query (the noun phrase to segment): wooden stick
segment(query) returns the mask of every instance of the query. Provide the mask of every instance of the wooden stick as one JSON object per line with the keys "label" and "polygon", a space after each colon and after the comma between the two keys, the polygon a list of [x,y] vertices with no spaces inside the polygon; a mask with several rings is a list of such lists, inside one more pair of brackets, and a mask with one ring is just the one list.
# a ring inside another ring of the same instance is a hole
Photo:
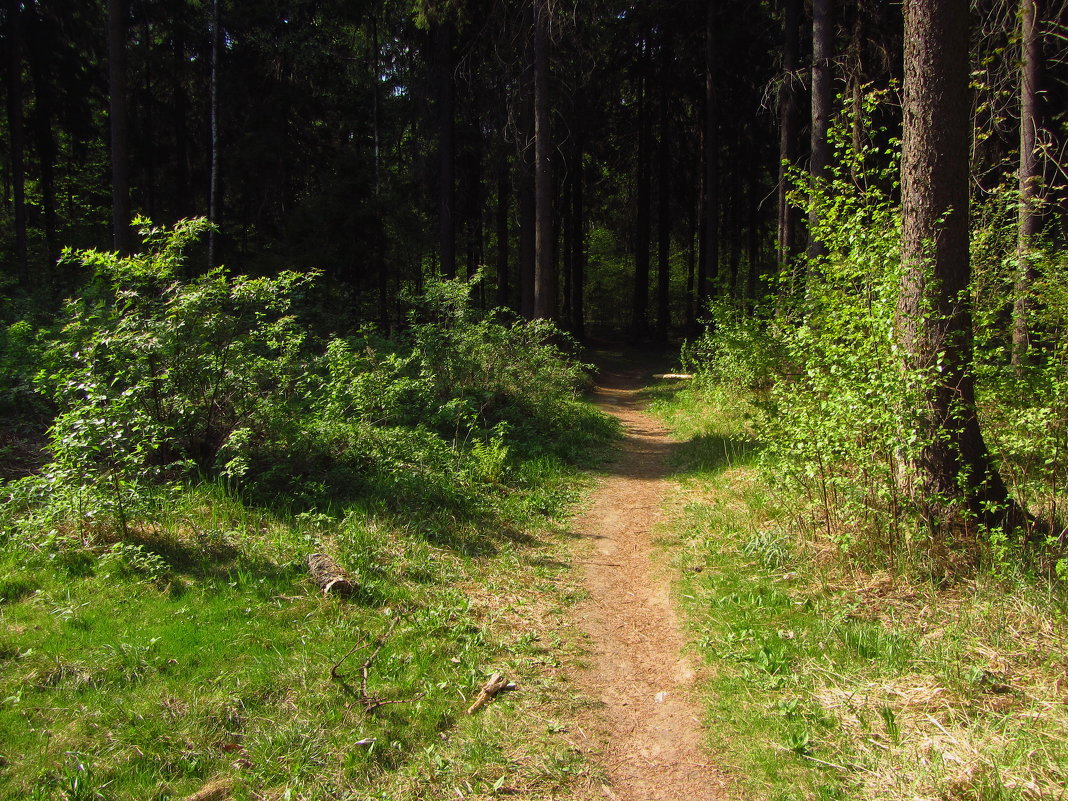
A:
{"label": "wooden stick", "polygon": [[[490,677],[488,681],[482,687],[476,699],[467,710],[466,714],[470,716],[487,704],[499,693],[503,690],[509,689],[509,682],[499,673],[494,672]],[[514,684],[510,686],[514,689]]]}

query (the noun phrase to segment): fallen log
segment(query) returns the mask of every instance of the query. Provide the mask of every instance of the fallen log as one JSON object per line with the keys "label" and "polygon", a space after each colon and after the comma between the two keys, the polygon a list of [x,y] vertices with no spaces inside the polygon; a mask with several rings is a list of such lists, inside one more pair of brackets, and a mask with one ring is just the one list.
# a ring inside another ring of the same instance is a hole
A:
{"label": "fallen log", "polygon": [[688,380],[693,378],[693,374],[671,373],[660,373],[653,375],[653,378],[661,380]]}
{"label": "fallen log", "polygon": [[320,553],[315,553],[308,556],[307,562],[312,578],[324,594],[332,593],[343,596],[351,595],[355,590],[355,583],[342,567],[326,554]]}

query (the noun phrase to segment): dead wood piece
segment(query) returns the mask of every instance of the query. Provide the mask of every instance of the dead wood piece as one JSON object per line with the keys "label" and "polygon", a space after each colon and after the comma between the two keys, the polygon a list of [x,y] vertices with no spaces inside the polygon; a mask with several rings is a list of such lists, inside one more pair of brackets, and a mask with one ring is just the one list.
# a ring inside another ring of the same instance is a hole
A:
{"label": "dead wood piece", "polygon": [[[386,632],[376,639],[375,647],[359,669],[361,678],[357,697],[365,712],[370,713],[383,706],[413,702],[419,700],[425,696],[425,691],[410,698],[385,700],[368,692],[368,684],[371,667],[379,654],[391,636],[398,620],[394,619],[390,624]],[[365,640],[354,645],[331,667],[330,674],[332,679],[341,683],[349,692],[356,693],[339,671],[340,667],[352,654],[369,646],[369,641]]]}
{"label": "dead wood piece", "polygon": [[330,557],[322,553],[310,554],[307,560],[309,570],[314,580],[325,595],[331,593],[343,596],[351,595],[355,590],[356,584],[347,573]]}
{"label": "dead wood piece", "polygon": [[508,681],[499,673],[493,673],[488,680],[483,686],[474,702],[468,709],[466,714],[471,715],[490,702],[496,695],[502,691],[515,689],[516,685]]}
{"label": "dead wood piece", "polygon": [[693,378],[693,374],[671,373],[660,373],[653,375],[653,378],[661,380],[688,380]]}
{"label": "dead wood piece", "polygon": [[206,784],[199,790],[186,797],[184,801],[224,801],[231,797],[232,780],[228,779],[213,779]]}

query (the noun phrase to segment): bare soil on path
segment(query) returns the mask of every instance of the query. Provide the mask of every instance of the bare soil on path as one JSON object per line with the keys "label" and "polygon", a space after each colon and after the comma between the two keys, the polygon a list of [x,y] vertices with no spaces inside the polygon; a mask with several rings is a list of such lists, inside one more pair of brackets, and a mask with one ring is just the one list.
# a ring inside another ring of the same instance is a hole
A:
{"label": "bare soil on path", "polygon": [[672,600],[669,570],[655,562],[658,552],[652,541],[669,485],[670,455],[676,444],[661,425],[641,411],[640,391],[653,371],[644,365],[626,370],[603,371],[593,396],[602,409],[620,419],[626,432],[622,446],[592,495],[588,510],[573,522],[573,533],[580,538],[576,560],[584,565],[588,600],[575,609],[575,625],[588,635],[589,667],[574,677],[586,695],[599,703],[582,726],[595,743],[608,781],[601,789],[605,797],[627,801],[719,801],[726,798],[724,777],[712,764],[704,748],[699,706],[689,698],[698,675],[683,654],[684,641]]}

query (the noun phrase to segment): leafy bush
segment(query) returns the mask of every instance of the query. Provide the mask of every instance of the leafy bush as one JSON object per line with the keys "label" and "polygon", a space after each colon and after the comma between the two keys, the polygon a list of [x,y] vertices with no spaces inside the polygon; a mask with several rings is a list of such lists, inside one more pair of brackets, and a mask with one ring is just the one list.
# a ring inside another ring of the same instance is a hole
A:
{"label": "leafy bush", "polygon": [[32,324],[24,320],[19,320],[5,326],[0,326],[0,414],[9,415],[16,412],[25,413],[27,407],[41,405],[33,380],[40,362],[40,350],[37,333]]}
{"label": "leafy bush", "polygon": [[978,309],[977,345],[980,411],[986,439],[1017,499],[1043,522],[1047,538],[1064,547],[1068,477],[1068,253],[1038,246],[1031,255],[1039,276],[1032,290],[1033,306],[1030,322],[1033,343],[1026,358],[1017,366],[1010,364],[1007,298],[1013,298],[1016,268],[1015,209],[1011,221],[997,212],[1015,192],[996,194],[986,206],[995,208],[995,213],[982,215],[985,225],[973,241],[973,261],[976,265]]}
{"label": "leafy bush", "polygon": [[577,400],[584,373],[557,345],[564,337],[548,323],[510,321],[470,306],[471,283],[431,280],[426,295],[415,300],[409,330],[390,340],[370,330],[317,347],[292,311],[316,275],[284,272],[273,278],[234,277],[221,268],[190,279],[181,279],[183,249],[207,228],[205,221],[192,219],[170,230],[143,227],[144,252],[128,257],[92,251],[65,254],[68,261],[91,269],[92,281],[65,309],[65,318],[48,349],[40,382],[59,409],[49,433],[50,462],[39,475],[15,485],[13,496],[22,509],[24,526],[52,532],[74,523],[83,537],[103,528],[127,533],[130,520],[150,520],[166,508],[169,489],[185,479],[222,479],[258,500],[293,508],[327,506],[362,494],[397,510],[419,507],[428,514],[472,513],[494,503],[485,486],[507,483],[515,449],[528,456],[555,452],[549,442],[567,431],[571,448],[582,448],[611,429]]}
{"label": "leafy bush", "polygon": [[696,372],[699,382],[713,381],[717,383],[755,389],[767,389],[782,368],[782,354],[780,344],[772,331],[769,321],[724,301],[712,301],[709,305],[709,314],[706,331],[701,337],[682,346],[680,360],[683,369]]}
{"label": "leafy bush", "polygon": [[[829,180],[811,187],[806,175],[795,175],[798,199],[816,211],[814,234],[829,255],[800,264],[793,275],[782,276],[776,315],[765,326],[725,307],[715,307],[709,332],[684,352],[705,381],[759,388],[769,378],[772,385],[759,437],[767,445],[762,457],[769,484],[783,493],[800,526],[823,531],[843,548],[891,557],[901,553],[926,557],[945,548],[944,538],[933,542],[914,501],[909,467],[922,447],[914,417],[920,407],[917,392],[933,376],[905,368],[894,334],[901,277],[896,162],[873,172],[852,149],[849,120],[832,131],[837,164]],[[980,422],[997,464],[1015,497],[1048,524],[1046,542],[1064,546],[1068,457],[1068,256],[1039,247],[1032,255],[1041,277],[1034,287],[1033,344],[1028,361],[1016,367],[1009,363],[1009,325],[1016,270],[1016,195],[1006,191],[980,207],[972,241],[974,317]],[[1003,534],[988,531],[986,554],[997,568],[1018,557]]]}

